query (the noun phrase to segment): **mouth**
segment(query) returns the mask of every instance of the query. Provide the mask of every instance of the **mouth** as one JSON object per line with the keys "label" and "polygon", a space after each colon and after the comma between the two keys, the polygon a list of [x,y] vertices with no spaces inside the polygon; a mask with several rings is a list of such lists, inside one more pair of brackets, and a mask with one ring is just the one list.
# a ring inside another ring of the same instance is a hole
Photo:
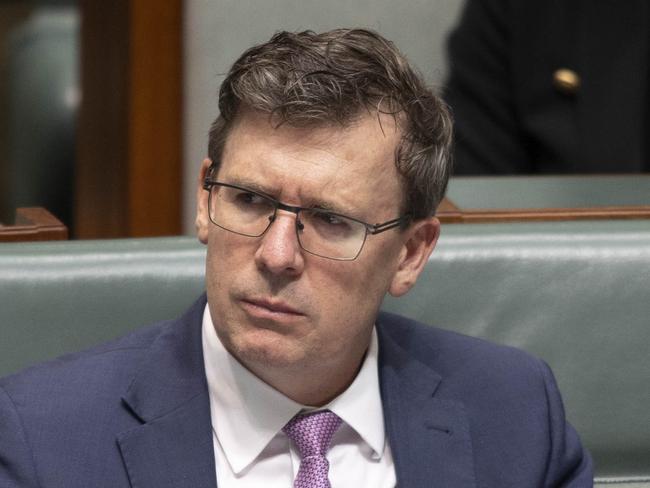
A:
{"label": "mouth", "polygon": [[289,320],[305,316],[300,311],[280,300],[258,299],[247,298],[241,300],[242,307],[251,316],[264,319],[281,320]]}

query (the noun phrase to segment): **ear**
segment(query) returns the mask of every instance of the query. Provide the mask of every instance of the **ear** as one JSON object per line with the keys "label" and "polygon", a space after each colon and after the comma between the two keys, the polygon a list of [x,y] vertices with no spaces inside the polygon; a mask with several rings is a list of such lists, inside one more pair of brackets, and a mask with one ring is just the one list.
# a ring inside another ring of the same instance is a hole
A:
{"label": "ear", "polygon": [[405,241],[401,251],[399,264],[388,291],[393,296],[398,297],[407,293],[415,284],[437,242],[440,232],[440,224],[437,218],[432,217],[413,224],[411,228],[406,231]]}
{"label": "ear", "polygon": [[209,193],[203,189],[203,181],[212,162],[209,158],[205,158],[202,162],[198,177],[196,198],[197,204],[197,209],[195,223],[198,240],[204,244],[207,244],[208,238],[208,234],[210,223],[208,208],[208,199]]}

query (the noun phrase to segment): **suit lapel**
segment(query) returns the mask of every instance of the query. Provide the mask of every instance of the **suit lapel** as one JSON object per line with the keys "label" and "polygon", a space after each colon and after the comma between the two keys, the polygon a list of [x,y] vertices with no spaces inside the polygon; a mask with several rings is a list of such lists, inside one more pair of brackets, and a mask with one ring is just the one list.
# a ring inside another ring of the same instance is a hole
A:
{"label": "suit lapel", "polygon": [[153,345],[140,370],[123,398],[126,406],[143,424],[118,436],[117,440],[133,488],[216,488],[216,481],[209,402],[204,370],[201,337],[202,316],[206,300],[203,296],[182,318],[166,327]]}
{"label": "suit lapel", "polygon": [[434,397],[442,378],[428,366],[410,356],[390,335],[390,323],[382,324],[387,320],[383,319],[378,322],[378,333],[380,345],[379,365],[380,383],[387,433],[395,464],[398,486],[402,488],[430,488],[441,487],[470,488],[475,487],[473,456],[467,416],[462,404]]}
{"label": "suit lapel", "polygon": [[[216,481],[208,391],[204,373],[201,333],[202,316],[206,300],[204,296],[181,318],[168,326],[158,337],[123,399],[125,406],[142,424],[118,435],[117,440],[133,488],[216,488]],[[423,488],[440,487],[475,488],[472,450],[467,417],[462,404],[435,397],[435,393],[442,379],[435,371],[406,352],[390,335],[390,320],[383,316],[378,321],[380,383],[387,433],[394,459],[399,488]]]}

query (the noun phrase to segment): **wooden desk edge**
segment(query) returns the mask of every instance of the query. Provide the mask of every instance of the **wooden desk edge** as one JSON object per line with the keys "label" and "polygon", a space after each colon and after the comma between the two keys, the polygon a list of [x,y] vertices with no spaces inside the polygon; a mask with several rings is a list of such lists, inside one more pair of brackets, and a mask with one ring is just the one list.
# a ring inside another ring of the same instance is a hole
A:
{"label": "wooden desk edge", "polygon": [[436,214],[441,223],[488,223],[526,221],[559,221],[582,220],[630,219],[650,219],[650,206],[619,206],[601,207],[567,208],[521,209],[461,209],[449,202],[443,207],[441,203],[440,211]]}
{"label": "wooden desk edge", "polygon": [[16,214],[16,225],[4,226],[0,228],[0,242],[44,241],[47,240],[68,240],[68,228],[46,209],[39,207],[26,207],[17,209]]}

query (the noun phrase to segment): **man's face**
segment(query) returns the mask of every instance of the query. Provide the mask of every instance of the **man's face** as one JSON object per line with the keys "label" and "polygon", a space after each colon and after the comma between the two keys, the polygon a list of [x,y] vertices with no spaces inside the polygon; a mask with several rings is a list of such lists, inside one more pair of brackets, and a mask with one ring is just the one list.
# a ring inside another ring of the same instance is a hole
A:
{"label": "man's face", "polygon": [[[368,237],[361,253],[355,261],[336,261],[308,254],[301,249],[296,236],[296,214],[278,209],[277,218],[262,237],[252,238],[231,233],[211,223],[208,216],[208,192],[199,189],[197,223],[199,239],[208,245],[206,279],[209,308],[218,336],[225,347],[249,369],[264,379],[264,372],[278,368],[299,372],[318,366],[324,371],[339,367],[358,367],[366,349],[379,306],[387,290],[397,295],[404,293],[412,286],[437,237],[437,223],[434,219],[403,231],[394,230]],[[321,206],[370,223],[384,222],[399,216],[402,193],[394,163],[395,151],[400,135],[391,117],[367,117],[348,127],[339,126],[313,129],[297,129],[285,125],[274,129],[266,114],[247,112],[240,117],[227,138],[217,180],[261,191],[286,204],[305,207]],[[206,159],[200,176],[204,176],[210,161]]]}

